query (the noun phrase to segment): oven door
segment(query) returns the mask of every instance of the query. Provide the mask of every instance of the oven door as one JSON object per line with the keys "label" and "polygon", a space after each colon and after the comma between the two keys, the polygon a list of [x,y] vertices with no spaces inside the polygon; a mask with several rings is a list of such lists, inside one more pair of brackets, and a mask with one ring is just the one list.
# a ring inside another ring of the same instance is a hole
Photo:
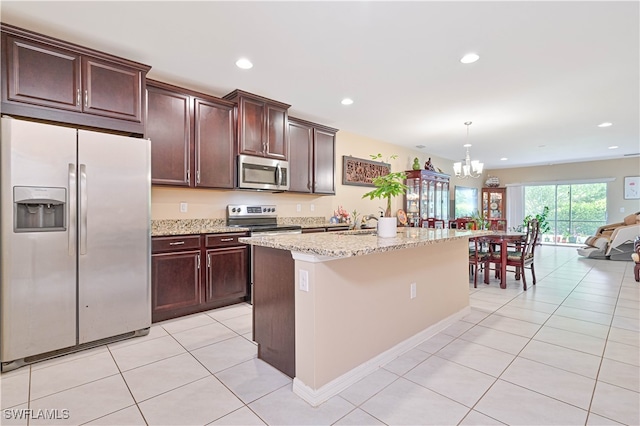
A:
{"label": "oven door", "polygon": [[238,155],[238,187],[246,189],[258,189],[267,190],[284,191],[289,189],[288,172],[289,165],[287,161],[283,161],[272,159],[242,155]]}

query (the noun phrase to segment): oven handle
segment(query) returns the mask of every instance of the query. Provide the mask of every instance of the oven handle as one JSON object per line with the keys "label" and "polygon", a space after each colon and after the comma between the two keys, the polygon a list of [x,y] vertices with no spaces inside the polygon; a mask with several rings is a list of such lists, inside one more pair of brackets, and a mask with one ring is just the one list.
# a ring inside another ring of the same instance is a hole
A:
{"label": "oven handle", "polygon": [[300,234],[302,233],[301,228],[300,230],[296,230],[276,231],[267,231],[261,232],[259,231],[255,232],[251,232],[250,236],[253,237],[275,236],[279,235],[294,234]]}

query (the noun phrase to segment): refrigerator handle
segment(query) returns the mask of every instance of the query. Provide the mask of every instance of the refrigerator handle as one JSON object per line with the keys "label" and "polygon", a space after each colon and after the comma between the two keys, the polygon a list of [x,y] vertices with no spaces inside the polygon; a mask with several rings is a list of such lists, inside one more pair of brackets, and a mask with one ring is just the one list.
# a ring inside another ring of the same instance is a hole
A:
{"label": "refrigerator handle", "polygon": [[76,169],[75,164],[69,163],[68,166],[68,185],[69,197],[68,214],[69,218],[67,223],[68,235],[68,248],[69,256],[75,256],[76,238],[76,219],[77,215],[76,174]]}
{"label": "refrigerator handle", "polygon": [[80,216],[80,231],[79,229],[80,237],[80,255],[87,255],[87,199],[88,201],[87,192],[87,183],[86,164],[80,164],[80,182],[79,186],[80,206],[79,212]]}

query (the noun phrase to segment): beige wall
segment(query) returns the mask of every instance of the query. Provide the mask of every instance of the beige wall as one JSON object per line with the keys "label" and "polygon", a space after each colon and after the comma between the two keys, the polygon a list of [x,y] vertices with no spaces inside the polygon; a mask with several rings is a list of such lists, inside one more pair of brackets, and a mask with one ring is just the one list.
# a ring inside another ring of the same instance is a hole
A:
{"label": "beige wall", "polygon": [[[362,195],[372,189],[367,187],[351,186],[342,186],[342,155],[349,155],[370,160],[369,154],[381,153],[385,160],[392,155],[398,155],[397,160],[390,160],[392,171],[409,170],[416,155],[423,166],[430,155],[409,149],[342,131],[337,133],[336,152],[336,196],[322,196],[299,194],[278,194],[241,190],[218,190],[174,188],[154,186],[152,190],[152,219],[225,218],[225,205],[241,203],[268,203],[277,205],[280,217],[321,216],[328,219],[340,204],[350,212],[355,209],[360,213],[377,214],[378,208],[384,205],[383,201],[362,199]],[[432,163],[446,173],[451,170],[453,162],[432,156]],[[188,213],[180,213],[179,205],[182,201],[188,203]],[[396,209],[402,208],[402,196],[396,200]],[[297,212],[297,204],[300,204],[301,211]]]}
{"label": "beige wall", "polygon": [[561,164],[545,166],[528,167],[490,170],[486,174],[500,178],[500,186],[521,183],[548,183],[568,181],[613,178],[614,180],[608,183],[607,192],[607,204],[608,208],[607,215],[609,223],[621,221],[625,216],[640,210],[640,200],[625,200],[623,196],[623,184],[625,176],[640,176],[640,158],[635,157],[623,159]]}

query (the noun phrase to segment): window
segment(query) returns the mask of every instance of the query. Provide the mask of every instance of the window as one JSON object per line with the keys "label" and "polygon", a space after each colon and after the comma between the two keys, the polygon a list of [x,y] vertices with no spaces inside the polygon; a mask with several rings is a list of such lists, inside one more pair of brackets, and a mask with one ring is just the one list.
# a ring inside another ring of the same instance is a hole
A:
{"label": "window", "polygon": [[548,218],[550,230],[542,235],[542,242],[552,244],[581,244],[590,236],[594,235],[598,227],[606,224],[606,209],[607,183],[585,183],[581,184],[533,185],[524,187],[524,214],[534,216],[541,213],[544,207],[548,206],[550,210]]}
{"label": "window", "polygon": [[478,212],[478,189],[469,187],[455,186],[455,195],[454,210],[455,218],[471,216]]}

